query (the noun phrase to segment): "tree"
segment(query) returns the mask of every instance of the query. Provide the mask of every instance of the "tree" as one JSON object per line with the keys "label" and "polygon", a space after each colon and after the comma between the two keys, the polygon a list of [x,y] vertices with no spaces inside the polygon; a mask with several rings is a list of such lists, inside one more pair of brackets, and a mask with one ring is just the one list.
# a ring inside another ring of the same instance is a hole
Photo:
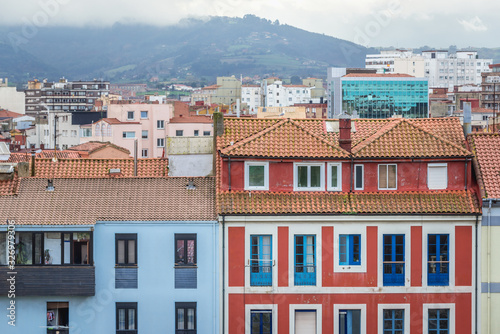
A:
{"label": "tree", "polygon": [[302,84],[302,81],[300,77],[298,76],[292,76],[290,80],[291,80],[291,84],[295,85],[299,85]]}

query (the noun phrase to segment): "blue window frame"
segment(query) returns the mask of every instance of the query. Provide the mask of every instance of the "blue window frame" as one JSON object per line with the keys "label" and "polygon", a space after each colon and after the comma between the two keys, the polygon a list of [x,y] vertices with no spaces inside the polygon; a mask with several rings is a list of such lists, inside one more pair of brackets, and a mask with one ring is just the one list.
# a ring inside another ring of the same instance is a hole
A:
{"label": "blue window frame", "polygon": [[388,309],[383,311],[383,334],[404,334],[404,309]]}
{"label": "blue window frame", "polygon": [[404,286],[405,282],[405,235],[383,235],[383,286]]}
{"label": "blue window frame", "polygon": [[272,334],[272,310],[251,310],[251,334]]}
{"label": "blue window frame", "polygon": [[361,334],[361,310],[339,310],[339,334]]}
{"label": "blue window frame", "polygon": [[272,236],[268,235],[251,235],[251,250],[250,273],[250,286],[272,286]]}
{"label": "blue window frame", "polygon": [[316,275],[315,246],[315,235],[295,235],[295,270],[294,281],[295,285],[316,285]]}
{"label": "blue window frame", "polygon": [[428,285],[437,286],[449,286],[449,234],[428,234]]}
{"label": "blue window frame", "polygon": [[360,265],[361,263],[360,255],[361,245],[360,246],[361,235],[357,234],[358,235],[339,235],[339,265]]}
{"label": "blue window frame", "polygon": [[449,309],[428,309],[428,334],[449,334]]}

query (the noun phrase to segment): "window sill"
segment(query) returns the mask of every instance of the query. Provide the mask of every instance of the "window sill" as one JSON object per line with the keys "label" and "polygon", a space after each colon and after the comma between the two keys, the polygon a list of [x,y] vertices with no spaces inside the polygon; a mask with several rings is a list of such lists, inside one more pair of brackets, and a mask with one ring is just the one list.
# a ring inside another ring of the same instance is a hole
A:
{"label": "window sill", "polygon": [[115,268],[138,268],[138,266],[136,265],[115,265]]}
{"label": "window sill", "polygon": [[196,265],[176,265],[173,267],[177,269],[180,268],[178,269],[194,268],[198,268],[198,266]]}

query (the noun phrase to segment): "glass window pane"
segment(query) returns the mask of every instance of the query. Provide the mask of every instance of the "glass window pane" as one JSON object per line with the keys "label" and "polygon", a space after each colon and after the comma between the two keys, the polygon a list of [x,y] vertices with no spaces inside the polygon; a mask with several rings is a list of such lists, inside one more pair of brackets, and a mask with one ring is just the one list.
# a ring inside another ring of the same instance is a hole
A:
{"label": "glass window pane", "polygon": [[42,234],[40,233],[36,233],[35,236],[35,264],[43,264],[44,262],[44,260],[42,248]]}
{"label": "glass window pane", "polygon": [[125,309],[119,309],[118,312],[119,317],[118,324],[118,329],[121,330],[125,330]]}
{"label": "glass window pane", "polygon": [[308,167],[306,166],[298,166],[298,187],[307,187],[307,179]]}
{"label": "glass window pane", "polygon": [[71,255],[71,245],[70,234],[64,234],[64,262],[65,264],[69,264],[72,262],[70,261]]}
{"label": "glass window pane", "polygon": [[249,173],[249,186],[252,187],[264,187],[265,185],[265,167],[263,166],[250,166],[248,167]]}
{"label": "glass window pane", "polygon": [[387,165],[379,165],[379,188],[383,189],[386,188],[387,188]]}
{"label": "glass window pane", "polygon": [[195,262],[195,241],[193,240],[187,240],[187,263],[192,264],[196,263]]}
{"label": "glass window pane", "polygon": [[184,320],[184,309],[180,308],[177,311],[177,328],[180,329],[185,329]]}
{"label": "glass window pane", "polygon": [[128,309],[128,329],[133,330],[135,330],[135,309]]}
{"label": "glass window pane", "polygon": [[6,265],[8,264],[8,260],[7,255],[8,254],[7,249],[8,246],[7,241],[7,233],[0,233],[0,265]]}
{"label": "glass window pane", "polygon": [[331,180],[330,187],[334,188],[338,187],[338,166],[331,166]]}
{"label": "glass window pane", "polygon": [[179,263],[185,263],[185,257],[184,259],[185,249],[184,250],[185,245],[184,240],[177,240],[176,251],[176,262]]}
{"label": "glass window pane", "polygon": [[122,264],[125,263],[125,241],[123,240],[118,240],[117,243],[118,243],[117,247],[118,259],[118,263]]}
{"label": "glass window pane", "polygon": [[388,168],[388,187],[391,188],[396,188],[396,165],[389,165]]}
{"label": "glass window pane", "polygon": [[134,264],[136,263],[135,246],[135,240],[128,240],[128,262],[126,262],[130,264]]}
{"label": "glass window pane", "polygon": [[16,264],[20,264],[31,265],[32,263],[32,233],[16,233]]}
{"label": "glass window pane", "polygon": [[44,233],[44,258],[45,264],[50,264],[61,265],[61,233]]}
{"label": "glass window pane", "polygon": [[355,169],[355,174],[356,172],[355,179],[355,187],[358,188],[363,188],[363,170],[362,166],[356,166]]}
{"label": "glass window pane", "polygon": [[321,185],[321,167],[319,166],[312,166],[310,167],[311,171],[311,187],[320,187]]}
{"label": "glass window pane", "polygon": [[195,311],[193,308],[189,308],[188,310],[187,308],[187,329],[190,330],[195,329]]}

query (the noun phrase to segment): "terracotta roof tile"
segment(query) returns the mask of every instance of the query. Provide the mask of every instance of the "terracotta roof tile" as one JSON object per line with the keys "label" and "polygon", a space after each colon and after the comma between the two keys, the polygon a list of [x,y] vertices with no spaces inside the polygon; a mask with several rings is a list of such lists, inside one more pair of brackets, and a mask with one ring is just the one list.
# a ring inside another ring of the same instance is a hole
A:
{"label": "terracotta roof tile", "polygon": [[471,149],[474,153],[475,157],[473,161],[479,186],[481,190],[481,194],[482,198],[500,199],[500,134],[496,133],[484,133],[476,134],[477,133],[468,135],[468,139]]}
{"label": "terracotta roof tile", "polygon": [[25,115],[18,113],[3,109],[0,109],[0,118],[15,118],[20,117]]}
{"label": "terracotta roof tile", "polygon": [[221,214],[231,214],[235,215],[242,214],[479,214],[480,210],[475,194],[469,191],[398,192],[384,193],[342,193],[320,192],[290,192],[286,193],[266,192],[249,192],[241,191],[231,192],[225,191],[218,194],[218,209]]}
{"label": "terracotta roof tile", "polygon": [[[12,152],[7,162],[14,162],[12,163],[21,162],[31,162],[31,154],[28,152],[22,153]],[[68,151],[57,151],[56,155],[58,159],[78,159],[82,157],[78,152]],[[55,155],[53,150],[46,150],[35,154],[37,159],[52,159]]]}
{"label": "terracotta roof tile", "polygon": [[[56,162],[53,162],[52,159],[36,159],[35,166],[35,177],[40,178],[109,178],[109,169],[114,169],[119,168],[121,173],[115,177],[134,177],[134,159],[60,159]],[[165,177],[168,173],[168,161],[164,159],[150,158],[152,159],[138,159],[137,177]]]}
{"label": "terracotta roof tile", "polygon": [[[107,179],[60,179],[54,180],[54,191],[46,191],[47,179],[27,178],[21,179],[18,195],[0,197],[0,224],[5,224],[7,219],[14,219],[18,225],[28,224],[39,225],[90,225],[99,220],[110,221],[177,221],[197,220],[203,221],[216,220],[215,205],[215,189],[213,177],[206,177],[184,178],[172,177],[168,178],[129,178]],[[194,179],[195,190],[186,190],[188,179]]]}
{"label": "terracotta roof tile", "polygon": [[284,157],[282,158],[305,157],[315,158],[318,157],[348,157],[348,153],[339,147],[336,147],[321,137],[310,132],[303,126],[299,123],[289,119],[284,119],[269,127],[246,138],[233,145],[227,147],[220,152],[224,155],[237,156]]}
{"label": "terracotta roof tile", "polygon": [[0,180],[0,196],[13,195],[17,193],[19,183],[19,179],[17,175],[17,173],[15,173],[13,179],[11,180],[3,180],[5,181]]}
{"label": "terracotta roof tile", "polygon": [[73,151],[82,151],[90,153],[92,153],[108,146],[124,152],[130,155],[130,151],[127,149],[108,142],[91,141],[85,143],[68,148],[68,150]]}

